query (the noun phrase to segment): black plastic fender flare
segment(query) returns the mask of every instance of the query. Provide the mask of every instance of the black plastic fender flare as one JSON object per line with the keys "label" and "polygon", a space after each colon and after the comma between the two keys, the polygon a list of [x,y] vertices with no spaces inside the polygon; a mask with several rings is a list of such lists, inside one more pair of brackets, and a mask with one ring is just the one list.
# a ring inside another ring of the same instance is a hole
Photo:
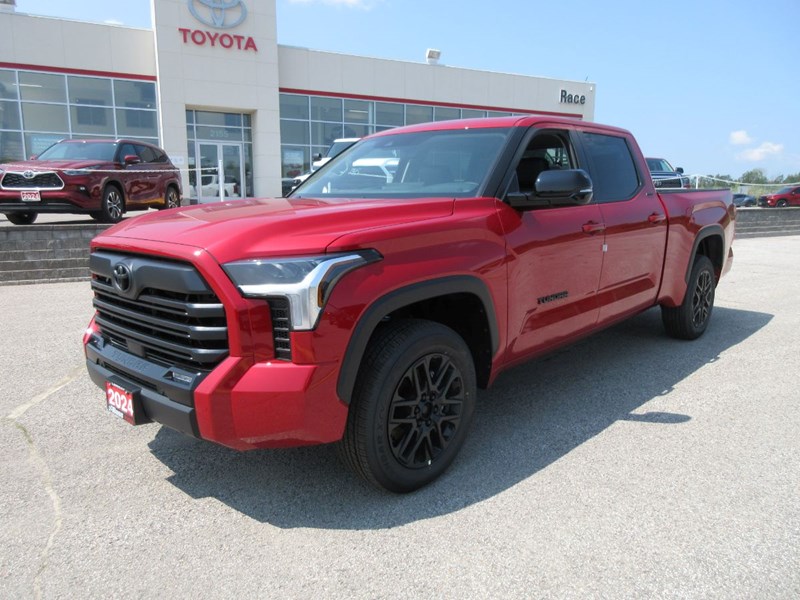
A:
{"label": "black plastic fender flare", "polygon": [[368,342],[379,323],[389,314],[408,305],[442,296],[463,293],[474,294],[482,303],[487,316],[493,356],[497,352],[499,345],[499,333],[493,301],[486,284],[477,277],[469,276],[449,276],[443,278],[419,282],[393,291],[375,300],[364,312],[355,327],[342,361],[337,384],[337,394],[342,401],[349,404],[359,370]]}

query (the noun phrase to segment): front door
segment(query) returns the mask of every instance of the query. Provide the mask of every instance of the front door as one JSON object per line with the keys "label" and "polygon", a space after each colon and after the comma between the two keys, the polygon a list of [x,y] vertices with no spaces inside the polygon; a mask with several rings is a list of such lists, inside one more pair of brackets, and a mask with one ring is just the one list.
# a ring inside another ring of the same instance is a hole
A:
{"label": "front door", "polygon": [[[243,144],[236,143],[198,142],[196,155],[200,158],[196,162],[195,184],[194,193],[198,199],[198,203],[208,203],[220,200],[220,182],[224,200],[231,200],[243,198],[244,165],[243,158]],[[220,175],[220,159],[222,163],[222,170]]]}

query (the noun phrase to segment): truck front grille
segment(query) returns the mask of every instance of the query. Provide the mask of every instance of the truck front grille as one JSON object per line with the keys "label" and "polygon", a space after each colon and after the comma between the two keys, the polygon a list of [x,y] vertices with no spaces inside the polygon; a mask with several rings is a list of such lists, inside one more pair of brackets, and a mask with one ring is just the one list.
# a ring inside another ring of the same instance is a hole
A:
{"label": "truck front grille", "polygon": [[6,172],[3,177],[2,182],[2,188],[9,190],[46,189],[53,189],[58,190],[64,188],[64,183],[57,173],[53,172],[29,172],[25,173],[19,172]]}
{"label": "truck front grille", "polygon": [[94,292],[95,321],[105,341],[146,360],[169,367],[177,366],[193,371],[210,371],[229,354],[226,318],[223,305],[197,271],[190,264],[96,250],[90,257],[91,285]]}

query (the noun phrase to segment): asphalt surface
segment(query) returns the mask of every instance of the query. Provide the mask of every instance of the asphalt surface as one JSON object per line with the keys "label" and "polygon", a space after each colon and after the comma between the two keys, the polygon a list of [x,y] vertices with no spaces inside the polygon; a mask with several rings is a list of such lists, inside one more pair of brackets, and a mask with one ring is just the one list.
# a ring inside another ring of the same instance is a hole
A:
{"label": "asphalt surface", "polygon": [[154,424],[134,428],[104,411],[104,394],[86,377],[79,340],[92,312],[88,283],[0,287],[2,360],[0,386],[0,598],[280,597],[285,598],[800,598],[800,388],[798,384],[800,313],[800,237],[738,240],[733,270],[720,284],[710,330],[697,342],[679,342],[665,337],[657,309],[501,376],[492,389],[480,395],[475,424],[459,458],[441,480],[416,493],[402,497],[373,490],[339,464],[333,446],[240,453],[191,439]]}

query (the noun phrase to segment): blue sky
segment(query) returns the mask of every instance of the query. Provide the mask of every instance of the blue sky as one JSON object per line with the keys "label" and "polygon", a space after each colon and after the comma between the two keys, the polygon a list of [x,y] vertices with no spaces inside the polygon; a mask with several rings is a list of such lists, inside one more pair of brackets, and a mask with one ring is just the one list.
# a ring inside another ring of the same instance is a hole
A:
{"label": "blue sky", "polygon": [[[441,64],[597,83],[596,121],[631,129],[646,155],[662,156],[691,173],[721,173],[737,177],[749,169],[762,168],[770,176],[800,172],[800,80],[796,64],[800,55],[800,0],[719,0],[675,0],[671,2],[571,0],[541,2],[534,0],[508,0],[447,2],[432,0],[277,0],[279,44],[384,58],[422,62],[426,47],[442,50]],[[150,0],[104,1],[17,0],[17,11],[150,28]]]}

